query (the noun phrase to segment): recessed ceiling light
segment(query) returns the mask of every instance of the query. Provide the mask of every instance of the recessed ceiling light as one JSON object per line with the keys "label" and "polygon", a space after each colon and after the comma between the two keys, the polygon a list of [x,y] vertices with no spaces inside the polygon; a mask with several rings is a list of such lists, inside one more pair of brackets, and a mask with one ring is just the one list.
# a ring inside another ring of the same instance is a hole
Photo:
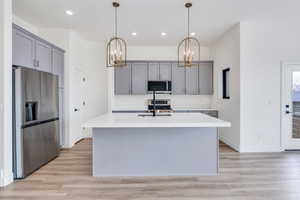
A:
{"label": "recessed ceiling light", "polygon": [[192,36],[195,36],[196,34],[197,33],[193,32],[189,34]]}
{"label": "recessed ceiling light", "polygon": [[133,36],[137,36],[137,32],[132,32],[131,35]]}
{"label": "recessed ceiling light", "polygon": [[166,32],[162,32],[161,35],[162,36],[166,36],[168,34]]}
{"label": "recessed ceiling light", "polygon": [[67,10],[65,13],[70,16],[72,16],[74,14],[72,10]]}

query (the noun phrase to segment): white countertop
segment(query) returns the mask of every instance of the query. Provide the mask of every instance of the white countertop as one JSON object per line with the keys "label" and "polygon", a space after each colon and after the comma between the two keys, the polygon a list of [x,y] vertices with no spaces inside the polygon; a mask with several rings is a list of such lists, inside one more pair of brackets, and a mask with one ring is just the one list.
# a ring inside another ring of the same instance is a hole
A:
{"label": "white countertop", "polygon": [[154,117],[150,116],[144,117],[138,116],[138,113],[108,113],[110,114],[105,114],[97,117],[85,123],[82,127],[89,128],[146,128],[148,127],[159,128],[168,127],[166,128],[177,127],[230,127],[232,123],[217,119],[201,113],[172,113],[172,116],[158,116]]}

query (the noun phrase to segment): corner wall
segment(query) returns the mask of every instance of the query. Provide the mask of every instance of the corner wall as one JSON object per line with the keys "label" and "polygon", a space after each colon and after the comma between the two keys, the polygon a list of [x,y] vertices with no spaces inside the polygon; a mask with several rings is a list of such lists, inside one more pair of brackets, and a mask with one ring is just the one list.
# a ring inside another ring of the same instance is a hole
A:
{"label": "corner wall", "polygon": [[[237,24],[225,33],[213,44],[212,49],[212,57],[214,61],[214,87],[213,106],[219,110],[219,117],[224,120],[231,122],[232,126],[229,128],[223,128],[219,129],[220,137],[221,140],[233,148],[238,151],[240,150],[240,89],[240,26],[241,25]],[[229,84],[230,92],[230,99],[222,99],[222,69],[230,68],[229,76],[230,78]]]}
{"label": "corner wall", "polygon": [[11,25],[12,19],[12,4],[11,0],[1,0],[0,3],[0,187],[7,185],[13,181],[12,164],[12,106],[11,102],[12,96],[12,29]]}
{"label": "corner wall", "polygon": [[242,149],[243,152],[268,152],[281,151],[281,133],[280,129],[281,125],[281,90],[281,62],[300,62],[300,27],[298,18],[284,18],[288,16],[282,16],[282,19],[272,20],[255,19],[247,21],[241,23],[241,111]]}

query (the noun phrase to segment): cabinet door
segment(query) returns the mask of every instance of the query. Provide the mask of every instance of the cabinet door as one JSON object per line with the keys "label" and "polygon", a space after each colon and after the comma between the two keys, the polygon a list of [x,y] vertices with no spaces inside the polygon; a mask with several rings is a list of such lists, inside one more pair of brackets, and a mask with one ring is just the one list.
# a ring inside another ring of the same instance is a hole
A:
{"label": "cabinet door", "polygon": [[148,80],[155,81],[159,80],[159,63],[149,63],[148,66]]}
{"label": "cabinet door", "polygon": [[176,63],[172,64],[172,94],[177,95],[184,95],[185,93],[186,88],[185,85],[186,85],[185,78],[185,68],[183,67],[178,67],[178,64],[174,64]]}
{"label": "cabinet door", "polygon": [[145,95],[147,92],[147,63],[135,63],[133,64],[132,65],[132,94],[135,95]]}
{"label": "cabinet door", "polygon": [[172,78],[172,64],[170,63],[160,63],[160,69],[159,76],[160,80],[171,80]]}
{"label": "cabinet door", "polygon": [[213,63],[201,63],[199,66],[199,91],[201,95],[212,95],[213,93]]}
{"label": "cabinet door", "polygon": [[64,52],[60,51],[61,50],[55,49],[53,47],[52,52],[52,73],[59,76],[59,86],[60,88],[64,88]]}
{"label": "cabinet door", "polygon": [[127,66],[123,67],[118,67],[114,68],[115,90],[115,95],[127,95],[131,94],[131,67],[129,63]]}
{"label": "cabinet door", "polygon": [[51,73],[52,72],[52,68],[51,61],[52,61],[51,57],[52,53],[52,49],[51,46],[45,43],[38,40],[36,40],[36,54],[37,66],[38,70]]}
{"label": "cabinet door", "polygon": [[189,95],[198,95],[199,93],[199,89],[198,76],[199,72],[198,71],[198,67],[194,66],[195,67],[186,67],[186,94]]}
{"label": "cabinet door", "polygon": [[13,44],[12,53],[13,61],[13,65],[16,65],[30,68],[34,68],[35,49],[35,39],[28,35],[22,32],[17,29],[13,29],[13,38],[12,42]]}

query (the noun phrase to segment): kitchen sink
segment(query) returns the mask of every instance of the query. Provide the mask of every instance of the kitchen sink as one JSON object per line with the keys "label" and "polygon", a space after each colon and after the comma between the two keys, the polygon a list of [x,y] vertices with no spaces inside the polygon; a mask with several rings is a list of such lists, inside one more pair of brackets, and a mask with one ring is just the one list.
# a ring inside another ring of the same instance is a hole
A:
{"label": "kitchen sink", "polygon": [[154,116],[152,115],[154,114],[138,114],[139,117],[154,117],[168,116],[172,116],[172,114],[157,114]]}

